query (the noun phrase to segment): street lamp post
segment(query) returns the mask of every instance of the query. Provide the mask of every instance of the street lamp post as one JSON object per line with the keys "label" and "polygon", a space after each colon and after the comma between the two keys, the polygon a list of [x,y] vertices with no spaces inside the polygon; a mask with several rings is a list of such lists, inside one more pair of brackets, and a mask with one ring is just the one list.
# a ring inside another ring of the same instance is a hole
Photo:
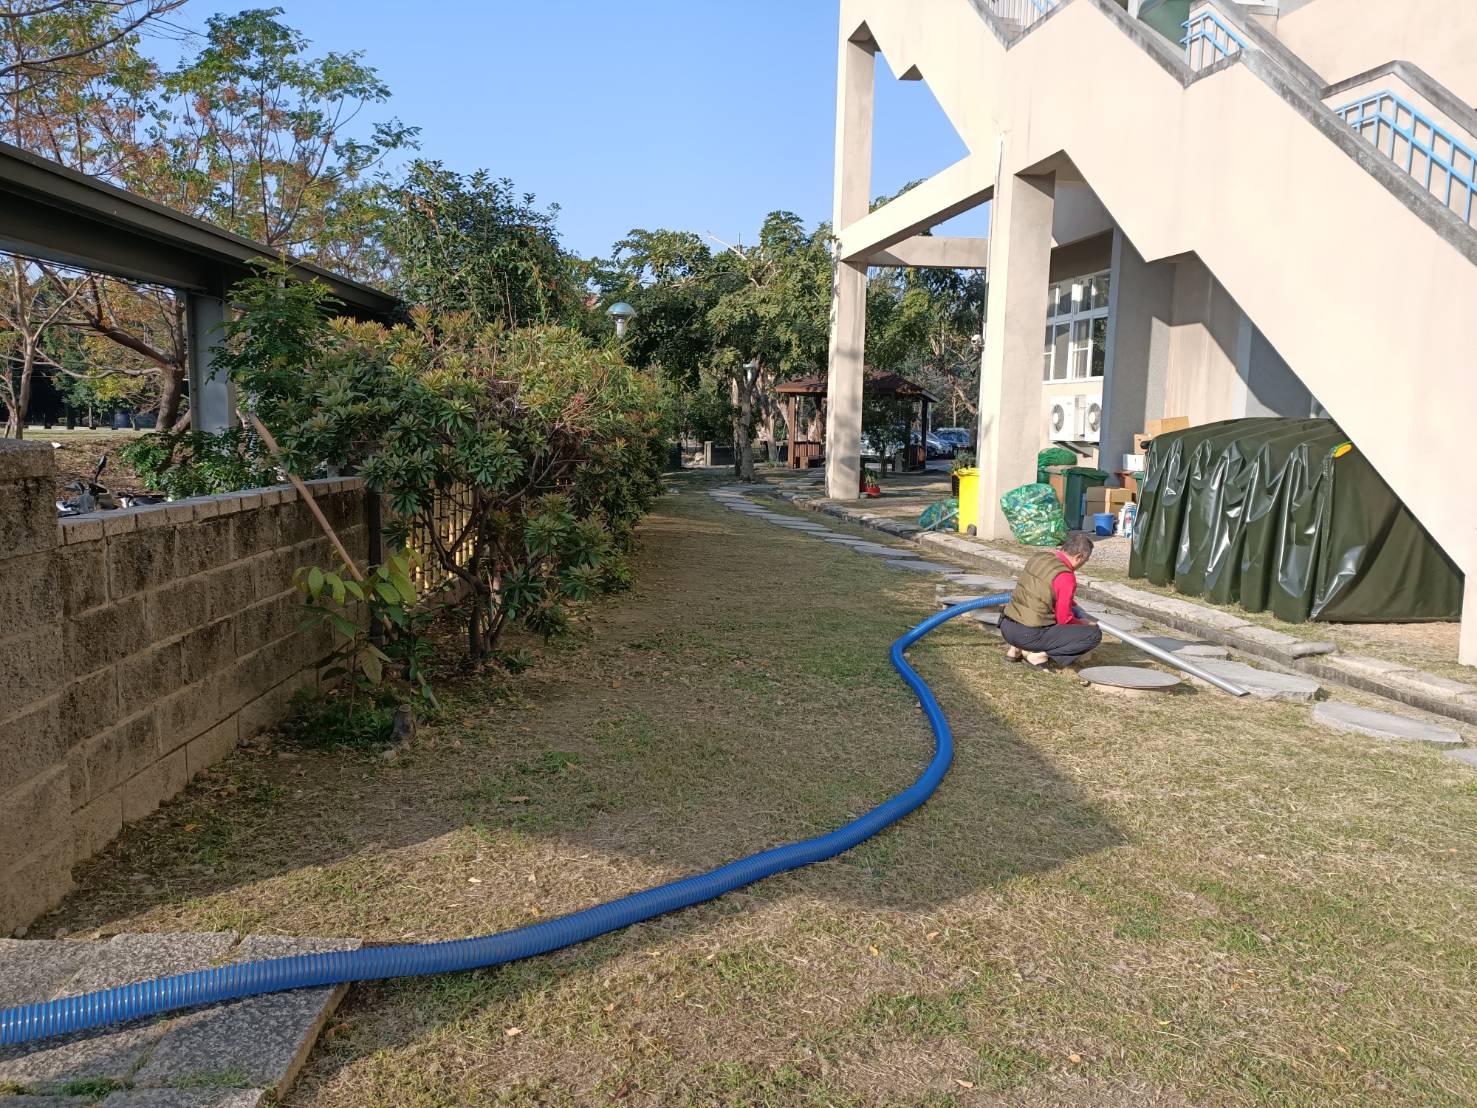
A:
{"label": "street lamp post", "polygon": [[626,302],[622,301],[612,305],[606,313],[614,319],[617,338],[624,338],[627,327],[631,319],[637,315],[636,310]]}

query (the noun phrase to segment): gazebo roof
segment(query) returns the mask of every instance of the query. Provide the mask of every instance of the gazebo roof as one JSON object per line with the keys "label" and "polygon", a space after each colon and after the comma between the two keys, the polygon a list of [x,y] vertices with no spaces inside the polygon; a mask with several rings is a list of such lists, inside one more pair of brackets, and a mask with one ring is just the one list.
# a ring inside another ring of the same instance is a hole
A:
{"label": "gazebo roof", "polygon": [[[883,374],[869,374],[864,381],[864,390],[876,394],[889,395],[909,399],[922,399],[938,404],[938,399],[914,382],[898,374]],[[815,376],[789,381],[778,385],[776,391],[779,395],[792,396],[825,396],[827,392],[827,381],[825,377]]]}

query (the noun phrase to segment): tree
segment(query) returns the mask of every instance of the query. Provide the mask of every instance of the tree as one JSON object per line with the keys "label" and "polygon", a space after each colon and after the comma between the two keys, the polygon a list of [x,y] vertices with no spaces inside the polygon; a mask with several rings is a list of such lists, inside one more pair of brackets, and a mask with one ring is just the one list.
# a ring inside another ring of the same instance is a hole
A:
{"label": "tree", "polygon": [[697,388],[704,369],[713,364],[714,336],[708,316],[723,291],[733,284],[733,275],[716,269],[713,251],[699,235],[683,231],[634,229],[614,246],[610,261],[594,263],[594,280],[607,304],[622,299],[637,309],[636,323],[628,332],[623,352],[634,365],[661,370],[673,382],[686,389]]}
{"label": "tree", "polygon": [[[210,18],[203,49],[172,72],[162,73],[138,52],[137,21],[145,5],[46,1],[0,8],[0,32],[9,36],[3,56],[50,60],[18,70],[0,86],[7,138],[32,150],[264,243],[278,253],[315,260],[352,276],[382,276],[386,262],[376,236],[385,208],[383,162],[390,153],[413,145],[416,131],[394,120],[362,126],[357,120],[367,106],[387,100],[389,91],[357,53],[310,56],[308,41],[278,20],[280,9],[261,9]],[[184,304],[175,292],[94,275],[87,277],[62,323],[115,342],[122,371],[157,373],[160,426],[182,426],[189,418],[180,414],[187,364]],[[48,267],[57,286],[71,279]]]}
{"label": "tree", "polygon": [[385,222],[381,236],[392,262],[392,283],[406,301],[426,307],[433,315],[463,311],[484,322],[500,321],[510,327],[547,322],[567,322],[575,316],[579,300],[572,258],[561,248],[556,231],[558,208],[537,209],[533,194],[518,194],[510,180],[493,178],[484,170],[465,176],[446,169],[440,162],[416,161],[409,167],[404,182],[390,192],[392,209]]}
{"label": "tree", "polygon": [[309,259],[346,274],[368,277],[381,273],[383,261],[374,238],[384,215],[382,182],[377,175],[389,154],[414,146],[418,130],[393,119],[368,125],[367,134],[356,136],[355,123],[365,107],[387,101],[391,92],[358,52],[309,56],[309,40],[277,19],[283,9],[271,7],[209,18],[205,45],[196,57],[163,77],[165,104],[158,117],[163,159],[125,174],[125,184],[156,200],[196,215],[292,257]]}
{"label": "tree", "polygon": [[0,0],[0,81],[12,90],[23,89],[48,81],[52,76],[132,38],[149,24],[162,22],[163,16],[183,6],[186,0]]}
{"label": "tree", "polygon": [[831,235],[825,226],[809,234],[798,215],[778,210],[767,216],[754,247],[735,244],[717,258],[720,268],[730,269],[736,277],[720,294],[708,317],[720,349],[717,361],[731,373],[737,395],[736,444],[739,475],[743,481],[755,480],[752,441],[756,412],[761,410],[772,426],[775,409],[772,389],[778,378],[823,371],[827,361],[831,274]]}
{"label": "tree", "polygon": [[27,259],[7,256],[0,263],[0,274],[5,282],[0,301],[0,363],[4,364],[0,377],[0,396],[6,407],[6,437],[22,438],[37,366],[59,367],[43,347],[47,333],[68,308],[75,293],[59,293],[45,278],[39,269]]}

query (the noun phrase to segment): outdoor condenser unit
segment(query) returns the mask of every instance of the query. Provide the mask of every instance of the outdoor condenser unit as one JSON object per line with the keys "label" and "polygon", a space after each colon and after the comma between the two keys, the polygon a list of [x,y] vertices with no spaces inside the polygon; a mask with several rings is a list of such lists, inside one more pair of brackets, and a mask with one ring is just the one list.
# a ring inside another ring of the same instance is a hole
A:
{"label": "outdoor condenser unit", "polygon": [[1050,424],[1050,433],[1052,441],[1065,442],[1099,442],[1101,432],[1101,395],[1096,391],[1057,396],[1051,399]]}

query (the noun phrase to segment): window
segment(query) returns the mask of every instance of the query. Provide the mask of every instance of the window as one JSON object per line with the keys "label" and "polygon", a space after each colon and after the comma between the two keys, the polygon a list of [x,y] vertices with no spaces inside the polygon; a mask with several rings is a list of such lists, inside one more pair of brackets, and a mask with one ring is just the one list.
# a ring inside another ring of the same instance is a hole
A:
{"label": "window", "polygon": [[1042,379],[1047,382],[1101,378],[1105,371],[1107,323],[1111,274],[1105,272],[1053,284],[1048,291]]}

